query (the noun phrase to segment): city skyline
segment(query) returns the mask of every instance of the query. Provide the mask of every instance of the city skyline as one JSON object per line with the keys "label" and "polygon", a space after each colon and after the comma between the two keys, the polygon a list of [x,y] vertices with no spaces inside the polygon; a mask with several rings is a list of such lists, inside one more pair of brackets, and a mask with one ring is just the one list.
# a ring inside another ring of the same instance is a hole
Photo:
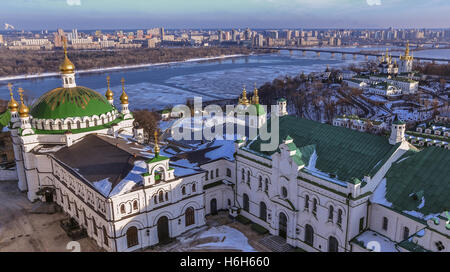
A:
{"label": "city skyline", "polygon": [[383,28],[389,27],[400,28],[441,28],[450,26],[450,21],[446,15],[450,12],[450,5],[447,1],[439,0],[427,1],[407,0],[321,0],[317,1],[307,0],[297,0],[293,1],[283,0],[253,0],[239,1],[235,0],[211,3],[204,0],[197,0],[187,2],[176,0],[162,2],[130,0],[128,6],[122,6],[121,1],[115,0],[106,1],[102,0],[91,1],[75,0],[18,0],[18,1],[2,3],[0,17],[3,22],[14,25],[16,29],[32,30],[64,28],[92,29],[99,28],[105,29],[126,28],[144,28],[158,25],[162,25],[168,28],[242,28],[246,27],[257,28]]}

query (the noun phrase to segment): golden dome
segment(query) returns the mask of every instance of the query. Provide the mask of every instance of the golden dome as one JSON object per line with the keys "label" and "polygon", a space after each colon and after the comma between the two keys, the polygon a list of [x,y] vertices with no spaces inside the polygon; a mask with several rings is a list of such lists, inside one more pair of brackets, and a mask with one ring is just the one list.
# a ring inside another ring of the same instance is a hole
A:
{"label": "golden dome", "polygon": [[64,50],[65,58],[63,62],[60,66],[60,69],[61,73],[65,74],[69,74],[74,73],[75,69],[75,65],[70,61],[67,55],[67,43],[65,37],[64,39]]}
{"label": "golden dome", "polygon": [[8,87],[10,92],[10,96],[11,98],[8,104],[8,109],[9,107],[10,112],[17,112],[18,110],[19,105],[17,101],[14,99],[12,89],[12,84],[10,83],[8,83]]}
{"label": "golden dome", "polygon": [[107,99],[108,100],[113,100],[113,96],[114,94],[110,89],[110,76],[107,76],[107,90],[105,94],[105,96]]}
{"label": "golden dome", "polygon": [[122,93],[120,97],[121,104],[128,104],[128,96],[125,92],[125,88],[124,85],[125,81],[123,77],[121,81],[122,83]]}
{"label": "golden dome", "polygon": [[242,96],[239,100],[239,104],[244,105],[249,105],[250,103],[251,102],[247,99],[245,86],[244,86],[242,94]]}
{"label": "golden dome", "polygon": [[259,104],[259,102],[258,89],[256,87],[256,82],[255,85],[253,96],[252,99],[253,104]]}
{"label": "golden dome", "polygon": [[23,89],[21,88],[19,88],[19,92],[21,99],[21,104],[19,108],[19,116],[22,117],[28,117],[29,115],[30,110],[29,109],[24,103],[23,98]]}

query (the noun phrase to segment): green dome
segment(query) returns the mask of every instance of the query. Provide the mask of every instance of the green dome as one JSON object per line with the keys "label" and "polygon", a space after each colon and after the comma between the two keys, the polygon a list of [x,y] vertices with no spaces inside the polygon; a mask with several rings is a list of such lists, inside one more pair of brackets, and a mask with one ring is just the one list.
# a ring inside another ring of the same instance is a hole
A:
{"label": "green dome", "polygon": [[65,88],[57,88],[50,91],[41,96],[32,106],[31,114],[33,118],[42,119],[63,119],[69,117],[81,117],[105,114],[114,110],[113,106],[108,102],[104,96],[88,88],[79,86],[81,87]]}

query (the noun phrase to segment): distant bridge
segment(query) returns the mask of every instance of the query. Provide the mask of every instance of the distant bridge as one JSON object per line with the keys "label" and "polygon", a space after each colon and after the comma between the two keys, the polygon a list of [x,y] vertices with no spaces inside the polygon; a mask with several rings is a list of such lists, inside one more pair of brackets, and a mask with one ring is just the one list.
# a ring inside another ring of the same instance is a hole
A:
{"label": "distant bridge", "polygon": [[[335,58],[335,54],[340,54],[343,60],[348,55],[352,55],[355,60],[357,55],[365,56],[367,61],[369,56],[380,57],[384,55],[384,53],[357,52],[352,52],[344,51],[336,49],[337,50],[329,49],[306,48],[292,47],[258,47],[264,49],[281,50],[296,51],[302,51],[302,53],[305,57],[306,52],[315,52],[319,58],[321,53],[327,53],[331,54],[331,58]],[[414,57],[414,60],[419,61],[431,61],[432,63],[439,62],[448,62],[450,65],[450,59],[442,58],[417,57]],[[394,58],[399,58],[399,56],[391,56]]]}

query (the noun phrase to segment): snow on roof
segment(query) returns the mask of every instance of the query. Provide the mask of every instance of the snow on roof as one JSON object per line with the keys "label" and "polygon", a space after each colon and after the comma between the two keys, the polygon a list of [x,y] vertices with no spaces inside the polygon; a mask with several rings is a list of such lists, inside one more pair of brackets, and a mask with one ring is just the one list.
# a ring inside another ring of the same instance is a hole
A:
{"label": "snow on roof", "polygon": [[395,247],[396,243],[392,241],[388,238],[380,234],[370,230],[367,230],[355,238],[358,242],[362,242],[364,247],[368,249],[372,250],[376,252],[398,252],[397,248]]}
{"label": "snow on roof", "polygon": [[372,203],[376,203],[387,207],[392,207],[392,203],[386,200],[386,178],[384,178],[377,187],[373,193],[371,200]]}

